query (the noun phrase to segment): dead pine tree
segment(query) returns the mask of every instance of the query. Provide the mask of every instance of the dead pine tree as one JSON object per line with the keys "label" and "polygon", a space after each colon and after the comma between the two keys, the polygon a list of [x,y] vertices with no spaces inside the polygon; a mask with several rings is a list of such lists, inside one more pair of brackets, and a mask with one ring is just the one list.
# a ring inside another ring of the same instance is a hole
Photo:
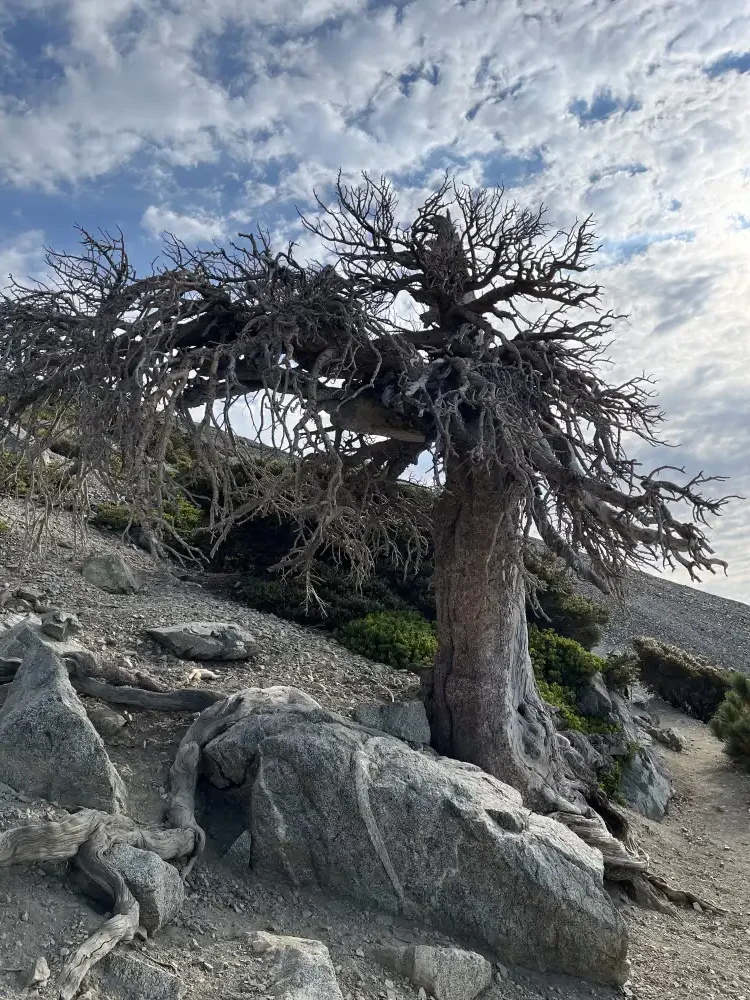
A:
{"label": "dead pine tree", "polygon": [[[80,255],[49,253],[50,284],[11,287],[0,306],[0,416],[8,428],[22,417],[31,440],[41,419],[64,419],[80,431],[76,462],[68,477],[76,488],[90,476],[115,477],[142,523],[150,524],[155,545],[172,547],[168,521],[158,515],[177,486],[167,472],[167,445],[175,427],[189,437],[213,498],[211,516],[218,543],[242,519],[275,512],[295,521],[296,541],[280,569],[303,574],[314,597],[313,559],[322,549],[334,554],[356,583],[372,570],[376,556],[418,561],[430,537],[434,548],[439,647],[428,698],[434,746],[442,753],[472,762],[518,788],[530,806],[548,812],[581,803],[587,794],[559,751],[553,721],[536,688],[527,646],[522,542],[534,528],[553,552],[605,591],[615,586],[628,566],[661,561],[696,573],[722,565],[705,540],[706,515],[719,513],[725,501],[703,495],[704,476],[687,479],[676,470],[643,471],[624,451],[628,437],[654,444],[661,420],[647,378],[609,385],[603,374],[602,353],[618,318],[600,307],[601,290],[592,273],[597,244],[589,219],[562,233],[549,228],[544,214],[507,202],[502,190],[472,190],[447,181],[406,222],[390,183],[365,178],[357,188],[338,182],[331,202],[303,222],[328,251],[326,265],[298,261],[293,245],[276,254],[262,231],[223,248],[192,251],[174,238],[166,242],[166,262],[142,278],[134,274],[121,237],[85,235]],[[273,429],[287,460],[273,467],[254,461],[230,428],[243,400]],[[427,454],[439,480],[433,507],[425,509],[425,492],[403,488],[404,474]]]}

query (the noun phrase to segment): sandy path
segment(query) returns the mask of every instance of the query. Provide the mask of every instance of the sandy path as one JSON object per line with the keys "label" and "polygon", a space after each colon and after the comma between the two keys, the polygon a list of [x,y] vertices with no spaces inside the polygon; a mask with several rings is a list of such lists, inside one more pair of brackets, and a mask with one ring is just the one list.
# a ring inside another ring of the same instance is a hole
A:
{"label": "sandy path", "polygon": [[677,797],[663,823],[639,822],[644,845],[651,856],[654,869],[676,884],[683,884],[730,911],[724,918],[682,909],[674,919],[630,908],[632,990],[634,997],[682,1000],[687,997],[750,1000],[750,775],[733,767],[721,750],[721,746],[704,724],[688,719],[664,705],[657,706],[664,725],[677,727],[688,737],[689,748],[681,754],[665,751],[677,787]]}

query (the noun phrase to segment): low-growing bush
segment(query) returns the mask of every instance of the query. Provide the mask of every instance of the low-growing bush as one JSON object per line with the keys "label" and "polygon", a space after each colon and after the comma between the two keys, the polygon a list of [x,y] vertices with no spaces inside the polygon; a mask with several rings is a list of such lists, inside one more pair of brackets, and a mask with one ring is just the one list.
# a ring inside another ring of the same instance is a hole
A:
{"label": "low-growing bush", "polygon": [[727,754],[741,763],[745,768],[750,770],[750,677],[738,673],[732,678],[731,687],[710,723],[712,731],[724,744],[724,749]]}
{"label": "low-growing bush", "polygon": [[640,672],[642,681],[663,699],[681,710],[705,722],[711,721],[732,685],[733,672],[713,666],[677,647],[649,637],[637,637],[632,641],[640,662]]}
{"label": "low-growing bush", "polygon": [[564,724],[564,728],[587,734],[605,734],[615,732],[620,728],[617,724],[608,722],[597,717],[583,715],[577,710],[575,695],[573,691],[556,683],[550,683],[540,676],[536,676],[537,689],[543,700],[557,710]]}
{"label": "low-growing bush", "polygon": [[435,623],[429,621],[416,611],[389,611],[369,614],[363,618],[352,621],[337,631],[336,636],[341,643],[353,651],[374,660],[400,668],[419,667],[430,667],[438,647]]}
{"label": "low-growing bush", "polygon": [[95,508],[90,522],[96,526],[110,529],[119,533],[123,532],[132,524],[132,518],[130,510],[126,505],[112,502],[100,502]]}
{"label": "low-growing bush", "polygon": [[613,759],[612,763],[598,774],[600,788],[613,801],[624,804],[620,789],[625,769],[634,762],[636,755],[640,749],[640,745],[634,741],[630,741],[627,746],[627,750],[625,756]]}
{"label": "low-growing bush", "polygon": [[177,496],[174,500],[169,500],[165,506],[165,518],[179,535],[188,540],[197,530],[201,526],[203,515],[202,509],[181,496]]}
{"label": "low-growing bush", "polygon": [[238,590],[239,596],[254,608],[301,624],[335,630],[369,614],[390,611],[415,611],[412,607],[395,593],[382,579],[375,577],[365,582],[361,590],[357,590],[344,573],[324,564],[314,566],[315,576],[315,590],[319,600],[307,599],[304,585],[299,581],[275,577],[249,575],[244,577]]}
{"label": "low-growing bush", "polygon": [[587,650],[576,641],[562,636],[551,629],[540,629],[533,624],[529,629],[529,650],[535,674],[551,684],[557,684],[577,694],[588,682],[597,671],[602,671],[605,665],[605,661]]}
{"label": "low-growing bush", "polygon": [[9,450],[0,450],[0,495],[14,495],[25,496],[29,493],[31,476],[26,457]]}
{"label": "low-growing bush", "polygon": [[[186,540],[190,539],[201,524],[204,515],[201,509],[183,497],[178,497],[168,501],[165,505],[164,518],[179,535]],[[122,534],[129,528],[137,529],[138,523],[128,505],[111,502],[101,502],[96,507],[90,522],[98,527],[104,527]]]}
{"label": "low-growing bush", "polygon": [[553,555],[530,545],[523,554],[526,568],[541,584],[536,594],[537,607],[527,600],[527,619],[542,630],[551,628],[560,635],[574,640],[589,650],[600,641],[603,627],[610,617],[607,607],[574,593],[574,582],[569,570]]}
{"label": "low-growing bush", "polygon": [[622,694],[626,694],[628,690],[640,680],[640,662],[636,654],[632,652],[619,653],[610,653],[603,660],[603,664],[601,668],[607,687],[612,691]]}
{"label": "low-growing bush", "polygon": [[0,536],[1,536],[10,532],[10,527],[7,521],[0,518]]}

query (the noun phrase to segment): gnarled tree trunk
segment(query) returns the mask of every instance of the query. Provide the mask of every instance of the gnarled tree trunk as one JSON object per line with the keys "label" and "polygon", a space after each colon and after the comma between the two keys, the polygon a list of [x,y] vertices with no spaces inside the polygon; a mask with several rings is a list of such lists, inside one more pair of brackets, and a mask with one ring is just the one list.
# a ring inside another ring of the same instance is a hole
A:
{"label": "gnarled tree trunk", "polygon": [[537,691],[528,650],[518,497],[501,474],[467,466],[452,468],[434,513],[435,581],[439,647],[426,700],[435,748],[443,754],[475,764],[520,790],[528,806],[547,812],[555,806],[557,796],[569,792],[551,718]]}

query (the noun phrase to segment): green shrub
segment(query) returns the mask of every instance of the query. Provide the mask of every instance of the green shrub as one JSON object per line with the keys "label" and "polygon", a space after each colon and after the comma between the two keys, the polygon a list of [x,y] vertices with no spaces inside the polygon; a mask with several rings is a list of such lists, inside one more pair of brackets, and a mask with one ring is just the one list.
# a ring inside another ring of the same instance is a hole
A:
{"label": "green shrub", "polygon": [[715,715],[732,684],[733,672],[713,666],[677,647],[649,637],[637,637],[632,641],[640,662],[640,672],[642,681],[663,699],[683,711],[707,723]]}
{"label": "green shrub", "polygon": [[265,575],[249,575],[244,577],[238,590],[239,596],[254,608],[306,625],[335,630],[369,614],[390,611],[411,611],[415,610],[388,586],[387,582],[378,577],[373,577],[358,591],[342,571],[328,565],[319,563],[314,566],[315,588],[319,600],[307,600],[304,585],[298,581]]}
{"label": "green shrub", "polygon": [[102,502],[96,505],[93,516],[91,518],[91,523],[98,527],[108,528],[122,534],[128,528],[131,523],[131,510],[125,505],[112,502]]}
{"label": "green shrub", "polygon": [[0,536],[1,536],[10,532],[10,527],[6,520],[0,518]]}
{"label": "green shrub", "polygon": [[202,509],[180,495],[175,499],[168,501],[165,507],[165,518],[172,526],[178,535],[186,539],[190,539],[201,525],[203,517]]}
{"label": "green shrub", "polygon": [[634,761],[636,753],[640,750],[640,745],[634,741],[630,741],[627,746],[626,754],[622,757],[614,758],[611,764],[600,772],[598,776],[600,789],[613,801],[624,804],[623,798],[620,789],[625,769]]}
{"label": "green shrub", "polygon": [[608,688],[621,694],[625,694],[629,689],[640,680],[640,662],[636,654],[632,652],[628,652],[620,654],[610,653],[603,661],[601,669]]}
{"label": "green shrub", "polygon": [[750,677],[738,673],[732,678],[731,687],[710,723],[712,731],[724,744],[724,749],[727,754],[741,763],[746,769],[750,770]]}
{"label": "green shrub", "polygon": [[30,490],[31,477],[27,458],[12,451],[6,450],[0,450],[0,495],[15,495],[26,496]]}
{"label": "green shrub", "polygon": [[337,631],[336,636],[341,643],[353,651],[376,661],[389,664],[397,668],[420,667],[430,667],[438,647],[435,624],[417,612],[409,611],[371,613],[363,618],[352,621]]}
{"label": "green shrub", "polygon": [[599,642],[602,633],[601,628],[609,619],[609,610],[600,604],[575,594],[573,577],[568,569],[551,553],[529,546],[524,553],[525,568],[542,584],[537,591],[538,609],[527,600],[527,617],[530,624],[535,624],[542,630],[550,628],[562,636],[576,641],[589,650]]}
{"label": "green shrub", "polygon": [[576,641],[562,636],[550,629],[542,630],[532,624],[529,628],[529,650],[535,674],[552,684],[557,684],[577,694],[588,682],[593,674],[604,669],[605,661],[587,650]]}
{"label": "green shrub", "polygon": [[575,696],[572,690],[555,683],[550,683],[542,677],[537,676],[536,681],[539,694],[545,702],[557,709],[566,729],[572,730],[586,734],[604,734],[618,731],[620,727],[616,724],[609,723],[599,718],[581,714],[577,709]]}
{"label": "green shrub", "polygon": [[195,462],[194,449],[189,436],[179,431],[173,430],[169,437],[165,453],[165,462],[171,466],[180,474],[189,473],[193,468]]}
{"label": "green shrub", "polygon": [[[203,511],[183,497],[168,501],[165,506],[164,518],[181,537],[189,540],[202,523]],[[128,505],[111,502],[102,502],[97,505],[91,521],[95,526],[107,528],[122,534],[129,528],[137,528],[137,519],[133,518],[132,511]]]}

